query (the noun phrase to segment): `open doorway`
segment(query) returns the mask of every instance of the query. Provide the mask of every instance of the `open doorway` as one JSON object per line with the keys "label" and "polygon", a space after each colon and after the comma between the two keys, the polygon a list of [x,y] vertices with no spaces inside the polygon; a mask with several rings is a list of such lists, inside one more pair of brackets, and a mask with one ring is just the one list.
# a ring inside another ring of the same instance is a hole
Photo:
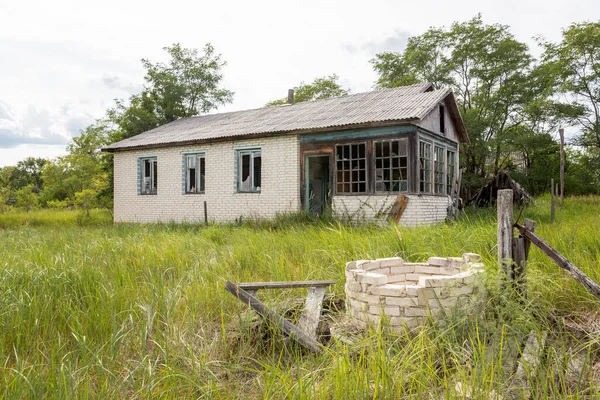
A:
{"label": "open doorway", "polygon": [[305,200],[306,210],[310,213],[320,215],[324,213],[329,206],[330,194],[330,155],[312,155],[306,157],[305,163],[306,173],[306,185]]}

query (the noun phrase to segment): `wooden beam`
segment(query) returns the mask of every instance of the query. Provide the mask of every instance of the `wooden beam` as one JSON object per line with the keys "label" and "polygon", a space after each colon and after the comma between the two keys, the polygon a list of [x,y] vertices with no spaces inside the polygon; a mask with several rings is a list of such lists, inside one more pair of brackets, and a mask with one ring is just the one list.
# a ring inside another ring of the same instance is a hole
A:
{"label": "wooden beam", "polygon": [[322,287],[312,287],[310,288],[306,299],[304,308],[298,323],[298,328],[307,335],[315,340],[317,339],[317,330],[320,319],[323,301],[326,289],[323,285]]}
{"label": "wooden beam", "polygon": [[322,345],[314,339],[306,334],[293,324],[275,312],[268,308],[260,301],[239,286],[227,280],[225,287],[229,292],[240,300],[254,309],[258,313],[265,318],[279,327],[283,332],[309,350],[315,353],[320,353],[322,350]]}
{"label": "wooden beam", "polygon": [[241,283],[237,284],[237,286],[246,290],[273,289],[291,289],[295,288],[318,287],[326,287],[334,284],[336,281],[290,281],[288,282],[261,282]]}
{"label": "wooden beam", "polygon": [[504,271],[505,277],[511,280],[513,279],[512,258],[513,221],[513,189],[503,189],[498,191],[497,204],[497,225],[498,263],[501,267],[501,271]]}
{"label": "wooden beam", "polygon": [[553,248],[541,238],[521,225],[515,223],[515,227],[518,229],[522,236],[526,238],[534,244],[560,267],[566,271],[576,280],[580,283],[593,295],[600,300],[600,286],[570,262],[561,254]]}

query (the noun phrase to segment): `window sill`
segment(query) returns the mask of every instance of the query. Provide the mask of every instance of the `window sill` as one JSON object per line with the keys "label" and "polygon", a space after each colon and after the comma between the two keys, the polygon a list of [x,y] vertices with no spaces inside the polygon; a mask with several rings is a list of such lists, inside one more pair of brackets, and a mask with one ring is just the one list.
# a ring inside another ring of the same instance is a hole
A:
{"label": "window sill", "polygon": [[145,196],[155,196],[158,194],[156,193],[141,193],[138,195]]}
{"label": "window sill", "polygon": [[205,191],[200,191],[202,192],[185,192],[184,195],[201,195],[205,194]]}
{"label": "window sill", "polygon": [[259,194],[262,192],[260,191],[239,191],[235,192],[235,194]]}

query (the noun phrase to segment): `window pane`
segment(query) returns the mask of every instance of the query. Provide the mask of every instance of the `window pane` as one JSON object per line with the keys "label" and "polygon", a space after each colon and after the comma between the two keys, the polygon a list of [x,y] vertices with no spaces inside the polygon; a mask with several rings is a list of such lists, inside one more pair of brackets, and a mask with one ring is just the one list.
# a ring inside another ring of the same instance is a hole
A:
{"label": "window pane", "polygon": [[153,182],[152,193],[155,193],[157,189],[157,161],[155,160],[154,159],[152,163],[153,167]]}
{"label": "window pane", "polygon": [[[377,178],[380,183],[376,181],[375,192],[392,192],[407,191],[407,189],[402,189],[400,182],[401,177],[400,166],[406,166],[408,162],[406,151],[406,139],[394,140],[375,142],[376,149],[381,149],[375,155],[375,164],[377,168],[376,173]],[[407,182],[404,187],[408,187]]]}
{"label": "window pane", "polygon": [[250,173],[251,155],[248,153],[241,153],[241,166],[240,187],[240,191],[250,191],[251,186],[250,177]]}
{"label": "window pane", "polygon": [[253,189],[258,190],[260,189],[261,185],[261,165],[262,161],[261,154],[260,152],[255,152],[254,154],[253,167]]}
{"label": "window pane", "polygon": [[199,191],[204,192],[205,190],[205,158],[201,156],[199,160],[200,164],[200,172]]}

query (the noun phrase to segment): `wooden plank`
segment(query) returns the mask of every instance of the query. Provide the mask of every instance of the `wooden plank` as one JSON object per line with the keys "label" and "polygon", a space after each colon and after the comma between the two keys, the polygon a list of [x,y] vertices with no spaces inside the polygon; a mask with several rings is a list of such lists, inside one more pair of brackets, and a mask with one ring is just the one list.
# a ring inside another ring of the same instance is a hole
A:
{"label": "wooden plank", "polygon": [[497,206],[497,216],[498,222],[497,233],[498,255],[498,262],[501,267],[501,269],[509,280],[513,280],[512,263],[512,249],[513,227],[513,193],[512,189],[503,189],[498,191]]}
{"label": "wooden plank", "polygon": [[318,353],[322,351],[322,346],[314,339],[306,334],[293,324],[275,312],[268,308],[260,301],[251,295],[238,285],[237,285],[227,280],[225,287],[230,293],[252,308],[258,313],[265,318],[279,327],[283,332],[309,350],[315,353]]}
{"label": "wooden plank", "polygon": [[291,281],[287,282],[261,282],[239,283],[238,286],[246,290],[273,289],[291,289],[295,288],[318,287],[326,287],[334,284],[336,281]]}
{"label": "wooden plank", "polygon": [[400,192],[397,196],[395,201],[390,211],[389,215],[389,219],[397,223],[399,222],[405,210],[409,200],[408,196]]}
{"label": "wooden plank", "polygon": [[571,276],[585,287],[591,294],[600,299],[600,286],[570,262],[561,254],[553,248],[541,238],[521,225],[515,223],[515,227],[519,230],[522,235],[534,244],[561,268],[568,272]]}
{"label": "wooden plank", "polygon": [[[534,232],[535,228],[535,223],[533,220],[529,219],[525,219],[524,222],[524,226],[528,231],[533,232]],[[526,262],[528,260],[531,243],[530,239],[524,238],[524,242],[525,258]]]}
{"label": "wooden plank", "polygon": [[205,225],[208,225],[208,221],[207,208],[207,203],[205,200],[203,204],[204,214],[204,219]]}
{"label": "wooden plank", "polygon": [[514,262],[513,267],[513,271],[514,287],[517,293],[525,297],[526,295],[526,268],[527,262],[525,256],[525,239],[522,237],[512,238],[512,257]]}
{"label": "wooden plank", "polygon": [[326,287],[311,287],[308,292],[303,311],[298,322],[298,328],[307,335],[315,340],[317,339],[317,330],[320,319],[323,301],[325,294]]}

